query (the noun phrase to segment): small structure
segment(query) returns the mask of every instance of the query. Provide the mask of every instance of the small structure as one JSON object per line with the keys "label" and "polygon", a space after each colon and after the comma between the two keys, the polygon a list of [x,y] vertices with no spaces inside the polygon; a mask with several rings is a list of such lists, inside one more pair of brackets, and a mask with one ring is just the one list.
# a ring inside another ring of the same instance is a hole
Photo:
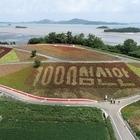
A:
{"label": "small structure", "polygon": [[105,95],[104,100],[108,101],[107,100],[107,97],[108,99],[107,95]]}

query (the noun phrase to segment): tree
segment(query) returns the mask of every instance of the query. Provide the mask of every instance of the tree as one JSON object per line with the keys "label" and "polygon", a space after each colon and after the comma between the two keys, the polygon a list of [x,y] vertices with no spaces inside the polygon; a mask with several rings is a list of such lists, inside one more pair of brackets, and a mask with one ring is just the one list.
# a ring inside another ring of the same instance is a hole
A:
{"label": "tree", "polygon": [[68,31],[66,34],[67,43],[70,44],[72,44],[73,40],[72,32]]}
{"label": "tree", "polygon": [[66,35],[63,33],[58,33],[60,34],[56,34],[56,43],[66,43]]}
{"label": "tree", "polygon": [[39,60],[35,60],[34,63],[34,67],[37,68],[41,65],[41,61]]}
{"label": "tree", "polygon": [[127,54],[130,52],[135,51],[137,48],[137,43],[132,39],[126,39],[123,44],[122,53]]}
{"label": "tree", "polygon": [[40,39],[38,38],[31,38],[28,42],[28,44],[36,44],[40,43]]}
{"label": "tree", "polygon": [[94,45],[95,35],[91,34],[88,34],[87,38],[88,36],[87,40],[88,42],[87,46],[95,48],[94,47]]}
{"label": "tree", "polygon": [[84,38],[84,34],[82,33],[79,34],[74,36],[73,39],[73,43],[76,44],[82,45],[83,43]]}
{"label": "tree", "polygon": [[48,34],[48,38],[49,42],[47,43],[53,43],[51,44],[56,43],[56,33],[54,32],[52,32]]}
{"label": "tree", "polygon": [[94,48],[98,48],[101,49],[104,45],[104,43],[100,38],[96,37],[95,38],[93,42],[93,44]]}
{"label": "tree", "polygon": [[31,57],[35,57],[37,52],[36,50],[32,50],[31,53]]}

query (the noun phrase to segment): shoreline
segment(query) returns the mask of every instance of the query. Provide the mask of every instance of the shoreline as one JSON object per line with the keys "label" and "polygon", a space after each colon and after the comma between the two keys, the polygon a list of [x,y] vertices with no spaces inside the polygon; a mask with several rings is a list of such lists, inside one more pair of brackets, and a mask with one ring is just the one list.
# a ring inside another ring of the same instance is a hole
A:
{"label": "shoreline", "polygon": [[51,32],[62,33],[67,33],[69,30],[74,35],[82,33],[86,36],[89,34],[92,34],[102,39],[103,42],[107,45],[114,45],[123,44],[123,42],[127,39],[133,39],[139,46],[140,44],[140,37],[139,39],[140,33],[116,33],[112,32],[108,33],[104,32],[104,29],[98,29],[91,25],[90,26],[80,25],[64,25],[66,26],[58,25],[46,25],[42,26],[42,24],[37,24],[36,28],[35,25],[29,27],[26,25],[29,28],[19,28],[21,29],[15,28],[15,25],[5,26],[0,26],[0,41],[12,42],[13,41],[17,43],[15,44],[27,44],[27,43],[30,38],[37,37],[43,37]]}

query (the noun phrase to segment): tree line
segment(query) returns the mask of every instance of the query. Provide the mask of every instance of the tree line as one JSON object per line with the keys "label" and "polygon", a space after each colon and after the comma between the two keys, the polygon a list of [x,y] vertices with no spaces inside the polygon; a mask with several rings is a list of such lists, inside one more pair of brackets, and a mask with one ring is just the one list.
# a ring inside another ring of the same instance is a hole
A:
{"label": "tree line", "polygon": [[0,40],[0,44],[5,45],[15,45],[17,43],[13,42],[9,42],[11,43],[5,42],[1,42]]}
{"label": "tree line", "polygon": [[55,32],[52,32],[45,36],[46,37],[35,38],[31,38],[28,42],[28,44],[32,44],[45,43],[56,44],[54,43],[67,44],[77,44],[91,47],[96,48],[102,48],[100,47],[104,46],[104,42],[99,38],[92,34],[89,34],[86,38],[85,35],[83,33],[77,34],[79,35],[74,35],[73,37],[72,32],[67,31],[69,32],[65,33],[60,33],[56,34]]}
{"label": "tree line", "polygon": [[92,48],[98,49],[111,52],[124,54],[127,55],[135,57],[140,58],[140,46],[137,45],[137,41],[136,43],[133,39],[127,39],[122,43],[124,44],[112,45],[105,45],[101,38],[94,36],[96,35],[90,34],[89,33],[86,37],[83,33],[81,33],[77,35],[73,35],[72,32],[68,31],[67,33],[58,33],[52,32],[47,35],[43,37],[35,38],[31,38],[28,42],[28,44],[43,44],[47,43],[54,44],[56,43],[61,44],[76,44],[86,46]]}
{"label": "tree line", "polygon": [[115,29],[117,28],[111,29],[105,29],[104,32],[116,32],[127,33],[125,32],[131,33],[135,33],[140,32],[140,29],[139,28],[131,27],[126,27],[128,28],[123,28]]}

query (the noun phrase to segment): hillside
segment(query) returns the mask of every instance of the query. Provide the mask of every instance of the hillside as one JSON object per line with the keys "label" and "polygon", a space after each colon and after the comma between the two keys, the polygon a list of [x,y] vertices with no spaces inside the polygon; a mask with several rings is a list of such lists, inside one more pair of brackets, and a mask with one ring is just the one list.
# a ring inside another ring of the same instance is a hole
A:
{"label": "hillside", "polygon": [[[42,62],[41,66],[37,68],[33,68],[33,64],[22,64],[20,65],[14,64],[14,70],[12,70],[13,64],[0,65],[0,80],[0,84],[6,85],[35,95],[47,97],[72,98],[86,98],[99,100],[104,98],[105,94],[109,97],[117,98],[131,95],[137,93],[140,89],[140,77],[139,73],[140,69],[140,63],[128,63],[122,62],[117,58],[112,56],[97,52],[68,46],[44,45],[29,45],[25,46],[18,46],[19,48],[23,48],[29,50],[35,49],[39,52],[54,57],[59,58],[60,62],[53,62],[55,61],[49,62]],[[6,69],[8,67],[9,70],[4,71],[1,69]],[[86,55],[80,55],[85,53],[86,51]],[[71,57],[72,55],[72,61],[70,61]],[[67,59],[69,61],[63,61]],[[88,61],[83,61],[85,59]],[[82,60],[82,62],[79,61]]]}
{"label": "hillside", "polygon": [[[20,23],[29,23],[44,24],[77,24],[92,25],[123,25],[127,23],[110,22],[100,21],[91,21],[83,19],[75,18],[74,19],[66,20],[56,21],[48,19],[44,19],[37,21],[23,22]],[[2,23],[10,24],[8,23],[12,24],[12,22],[0,22],[0,23],[4,24]]]}

